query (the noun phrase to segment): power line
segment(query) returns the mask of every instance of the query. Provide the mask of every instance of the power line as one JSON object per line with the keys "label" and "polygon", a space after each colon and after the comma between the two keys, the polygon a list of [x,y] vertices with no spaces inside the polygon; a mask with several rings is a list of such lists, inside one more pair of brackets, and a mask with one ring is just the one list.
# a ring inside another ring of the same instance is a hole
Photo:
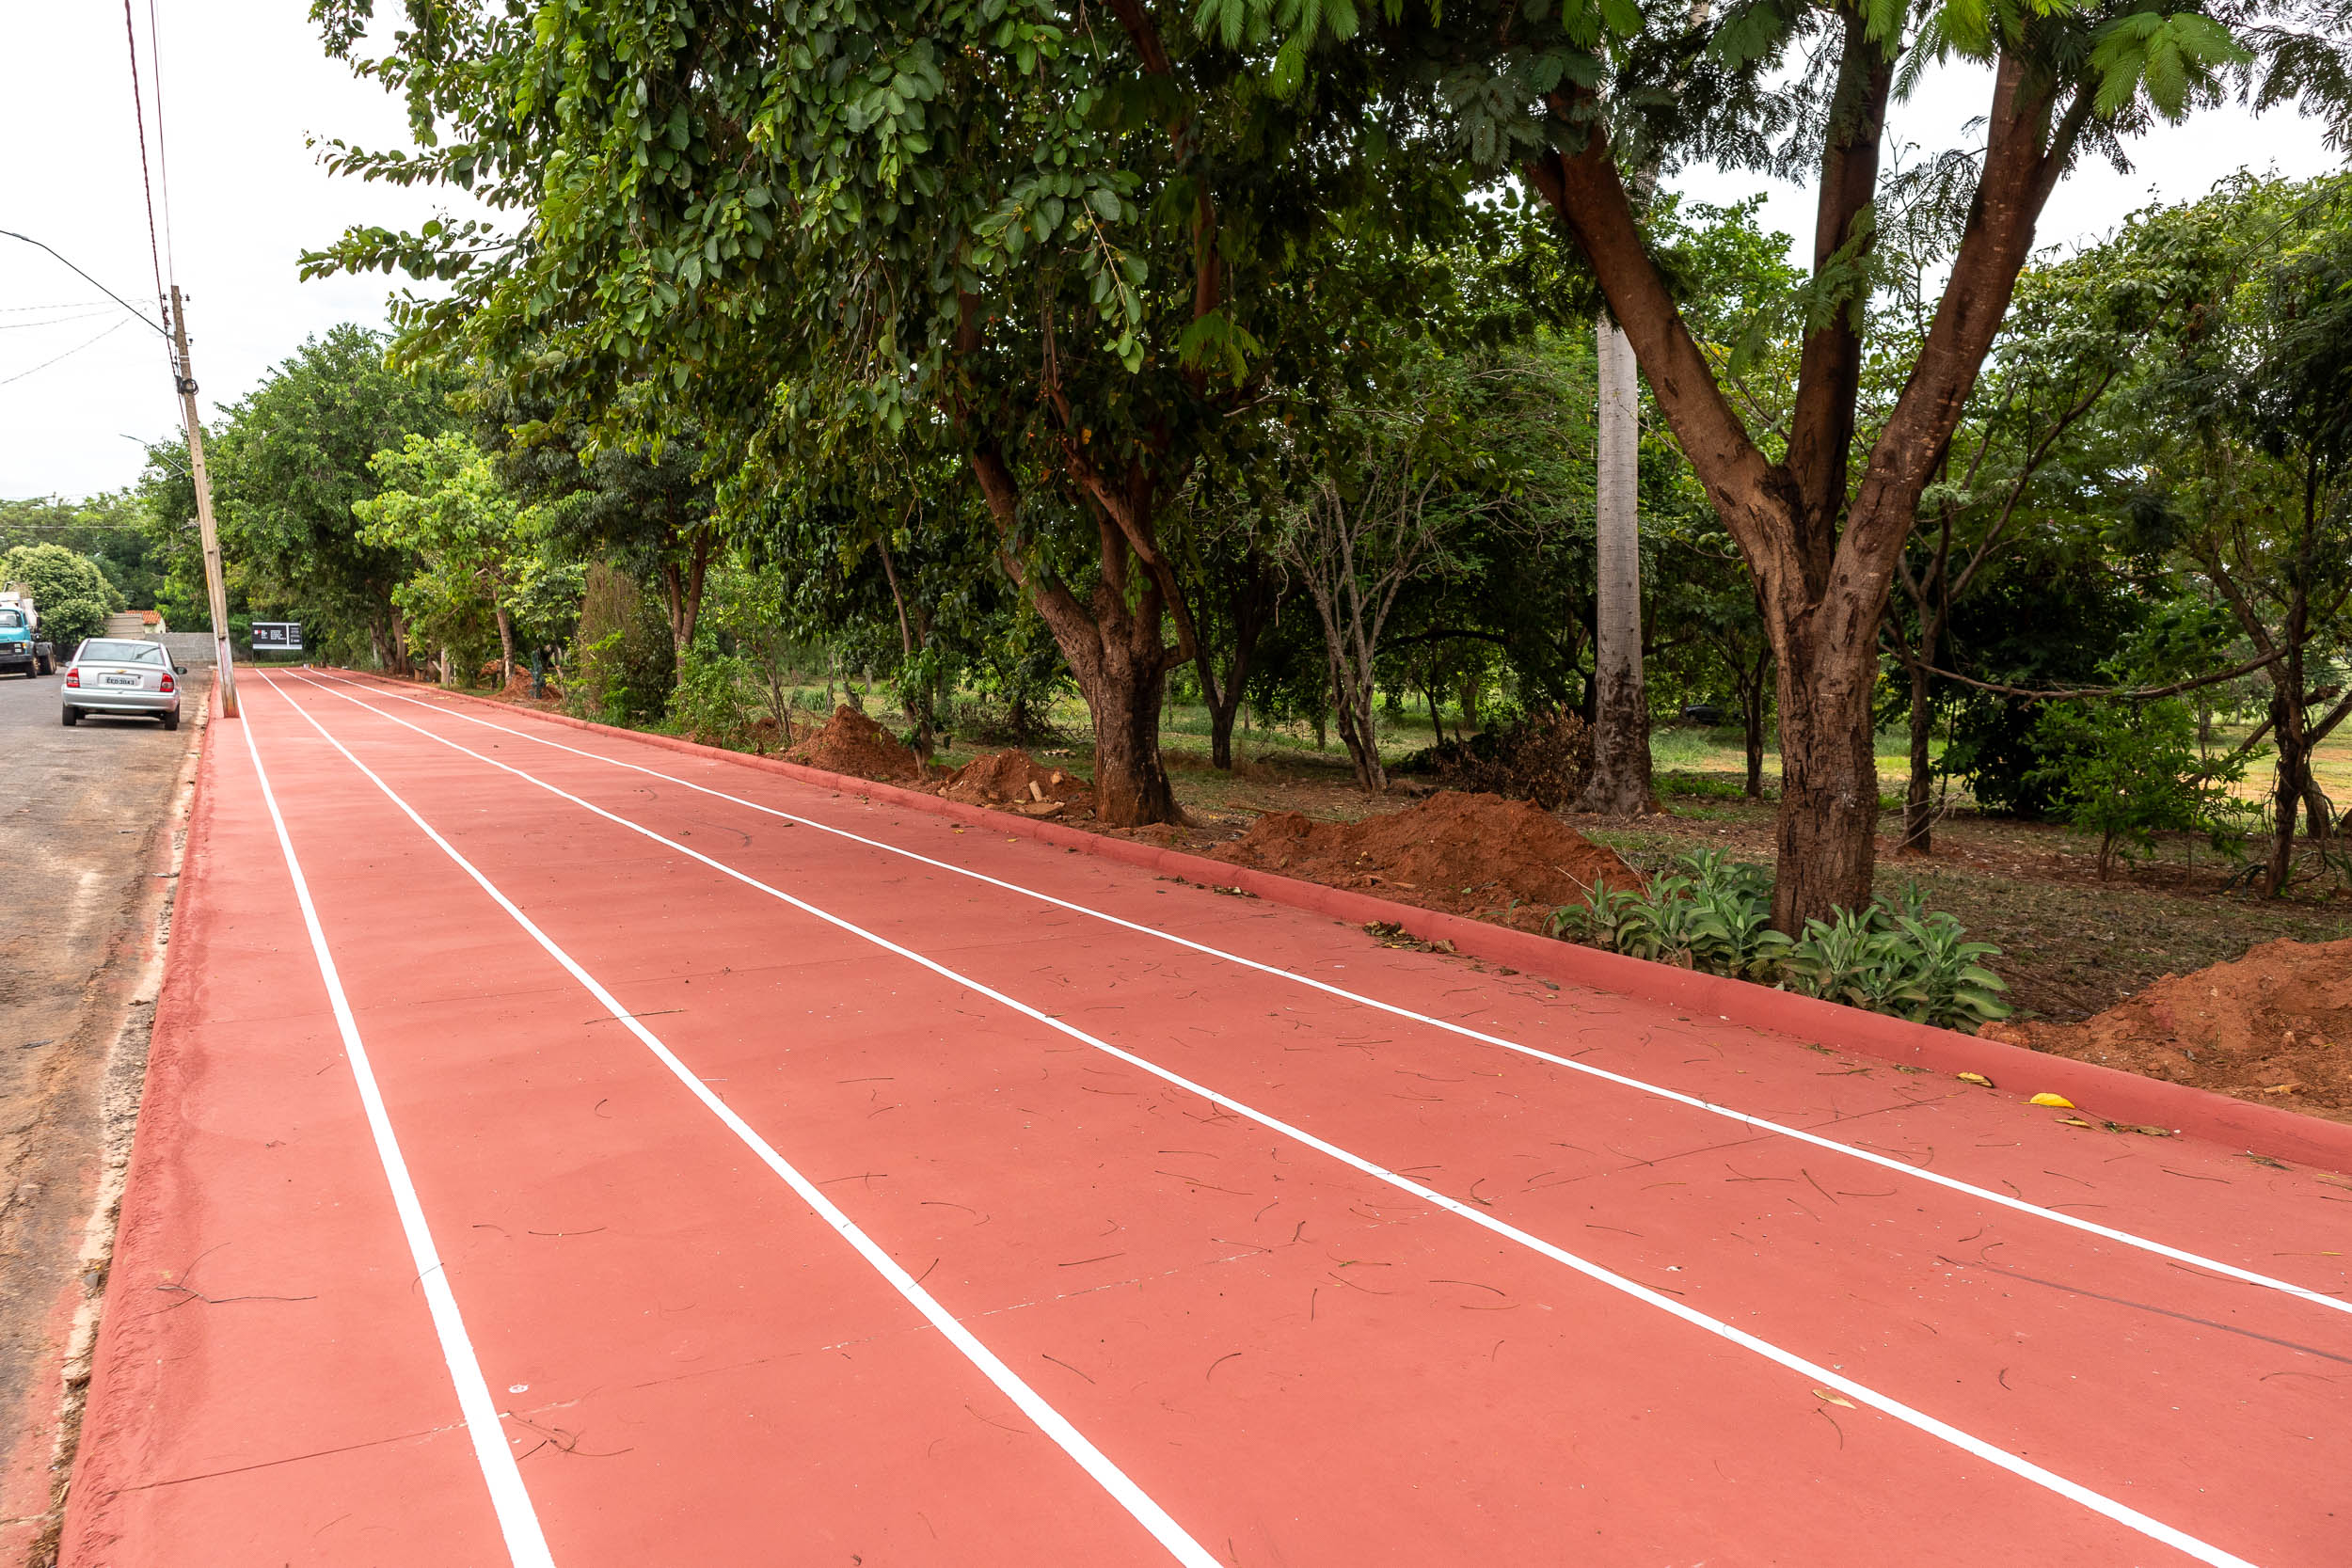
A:
{"label": "power line", "polygon": [[119,321],[92,338],[51,358],[10,376],[0,378],[0,387],[10,385],[75,355],[118,331],[129,323]]}
{"label": "power line", "polygon": [[22,329],[34,329],[88,320],[101,315],[111,315],[110,309],[86,311],[77,314],[20,323],[0,323],[0,331]]}
{"label": "power line", "polygon": [[163,78],[160,64],[160,28],[155,0],[149,0],[151,72],[157,111],[156,149],[158,178],[163,193],[163,229],[165,256],[169,276],[176,281],[176,256],[173,249],[171,205],[169,194],[167,140],[166,132]]}
{"label": "power line", "polygon": [[18,231],[0,230],[0,236],[14,238],[41,249],[62,263],[151,328],[168,340],[169,334],[164,326],[150,319],[93,277],[46,244]]}
{"label": "power line", "polygon": [[159,309],[165,297],[162,262],[156,232],[152,182],[149,166],[147,140],[144,129],[144,108],[137,70],[135,24],[131,0],[124,0],[126,37],[134,94],[135,123],[137,131],[151,243],[151,257]]}
{"label": "power line", "polygon": [[0,313],[12,314],[41,310],[76,309],[103,303],[99,301],[75,301],[40,305],[0,308]]}

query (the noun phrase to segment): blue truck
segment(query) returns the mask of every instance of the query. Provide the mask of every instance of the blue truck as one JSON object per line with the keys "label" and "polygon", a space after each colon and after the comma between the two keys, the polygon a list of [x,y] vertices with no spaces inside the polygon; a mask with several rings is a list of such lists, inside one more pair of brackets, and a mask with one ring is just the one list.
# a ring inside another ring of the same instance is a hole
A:
{"label": "blue truck", "polygon": [[29,678],[55,673],[54,651],[51,644],[39,639],[40,618],[28,586],[15,583],[0,593],[0,673],[21,673]]}

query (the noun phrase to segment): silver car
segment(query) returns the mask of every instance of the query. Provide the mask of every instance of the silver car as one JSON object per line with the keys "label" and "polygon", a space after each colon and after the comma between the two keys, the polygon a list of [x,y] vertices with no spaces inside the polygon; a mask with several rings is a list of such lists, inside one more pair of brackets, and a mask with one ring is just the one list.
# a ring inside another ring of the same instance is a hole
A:
{"label": "silver car", "polygon": [[158,718],[167,731],[179,727],[181,698],[176,675],[184,672],[171,662],[162,645],[138,640],[88,639],[80,644],[63,675],[62,723],[73,727],[83,716],[91,714]]}

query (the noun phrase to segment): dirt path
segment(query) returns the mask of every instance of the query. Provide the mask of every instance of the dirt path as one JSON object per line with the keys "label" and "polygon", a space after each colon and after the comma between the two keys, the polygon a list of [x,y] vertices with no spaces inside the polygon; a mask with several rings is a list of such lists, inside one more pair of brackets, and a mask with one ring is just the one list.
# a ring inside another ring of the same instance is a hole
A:
{"label": "dirt path", "polygon": [[[0,680],[0,887],[6,887],[6,918],[0,918],[0,1425],[10,1436],[0,1481],[0,1563],[18,1564],[40,1548],[56,1491],[52,1468],[61,1419],[71,1414],[62,1373],[103,1282],[103,1211],[111,1206],[108,1157],[126,1151],[152,1004],[157,939],[170,898],[177,794],[187,782],[203,726],[190,721],[172,734],[149,721],[89,719],[72,730],[58,723],[59,676]],[[210,677],[189,675],[188,716],[200,712]]]}

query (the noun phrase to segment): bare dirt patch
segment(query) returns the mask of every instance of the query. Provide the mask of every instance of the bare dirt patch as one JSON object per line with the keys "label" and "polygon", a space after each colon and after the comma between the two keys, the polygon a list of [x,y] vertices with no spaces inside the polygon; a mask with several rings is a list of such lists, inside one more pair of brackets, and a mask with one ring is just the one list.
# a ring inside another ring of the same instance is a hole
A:
{"label": "bare dirt patch", "polygon": [[784,760],[820,769],[877,781],[923,781],[927,773],[920,760],[877,721],[847,705],[841,705],[823,727],[793,745],[783,753]]}
{"label": "bare dirt patch", "polygon": [[1990,1025],[1981,1033],[2017,1045],[2352,1122],[2352,939],[2323,943],[2279,940],[2253,947],[2243,958],[2182,975],[2167,975],[2141,992],[2080,1023],[2025,1022]]}
{"label": "bare dirt patch", "polygon": [[1094,804],[1093,787],[1066,768],[1042,766],[1019,750],[1008,750],[976,759],[958,769],[943,782],[939,791],[943,798],[964,803],[1011,810],[1029,816],[1071,820],[1091,815]]}
{"label": "bare dirt patch", "polygon": [[1623,860],[1530,802],[1507,800],[1494,795],[1446,791],[1395,812],[1345,823],[1318,821],[1295,812],[1268,813],[1239,839],[1212,850],[1216,859],[1331,885],[1372,892],[1419,906],[1536,931],[1557,906],[1584,899],[1597,887],[1638,889],[1642,879]]}

